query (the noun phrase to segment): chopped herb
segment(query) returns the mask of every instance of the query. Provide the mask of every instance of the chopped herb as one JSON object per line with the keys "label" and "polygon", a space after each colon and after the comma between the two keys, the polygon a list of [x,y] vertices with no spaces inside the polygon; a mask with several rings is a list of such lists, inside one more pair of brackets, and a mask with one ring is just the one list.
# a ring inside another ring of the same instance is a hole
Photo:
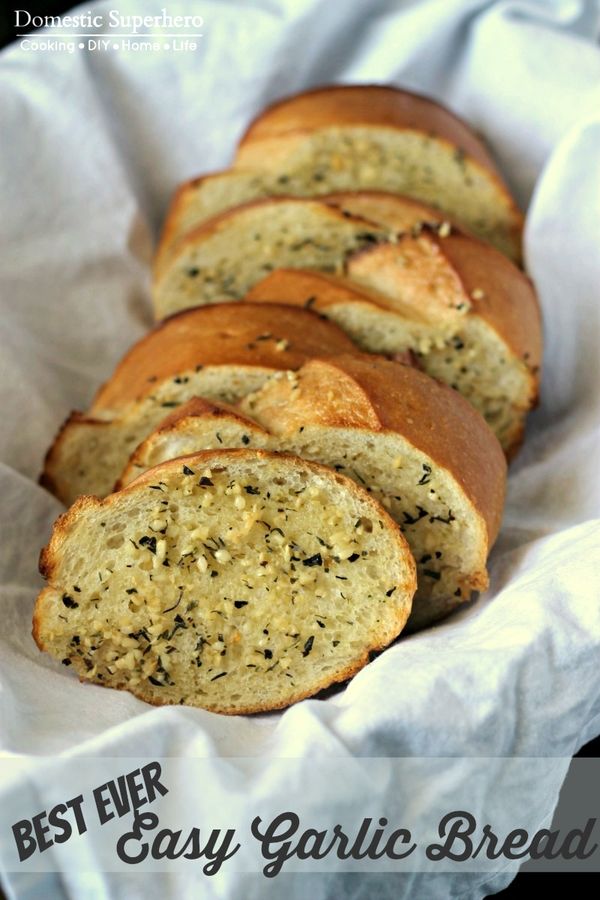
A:
{"label": "chopped herb", "polygon": [[198,267],[192,267],[188,269],[187,273],[190,278],[194,278],[197,277],[200,271]]}
{"label": "chopped herb", "polygon": [[272,651],[269,649],[265,649],[264,652],[264,657],[269,660],[272,659],[273,655]]}
{"label": "chopped herb", "polygon": [[[180,592],[177,600],[175,604],[172,606],[164,610],[162,610],[162,613],[166,613],[169,612],[178,607],[181,601],[183,594],[183,590],[180,586]],[[177,616],[176,619],[178,618]]]}
{"label": "chopped herb", "polygon": [[414,517],[405,511],[403,512],[404,520],[404,524],[415,524],[428,514],[427,511],[420,506],[417,505],[418,515]]}
{"label": "chopped herb", "polygon": [[182,470],[184,475],[194,475],[195,473],[193,470],[186,465],[184,465]]}
{"label": "chopped herb", "polygon": [[126,594],[130,595],[135,593],[136,595],[138,592],[136,588],[130,588],[125,590]]}
{"label": "chopped herb", "polygon": [[423,575],[424,575],[436,581],[439,581],[441,576],[440,573],[432,570],[426,569],[423,570]]}
{"label": "chopped herb", "polygon": [[148,549],[152,554],[156,554],[156,536],[144,536],[139,539],[139,545]]}
{"label": "chopped herb", "polygon": [[69,658],[66,658],[62,659],[62,664],[66,666],[70,666],[71,665],[71,661]]}
{"label": "chopped herb", "polygon": [[314,636],[311,635],[307,640],[304,645],[302,653],[303,657],[305,657],[309,655],[312,649],[314,641]]}
{"label": "chopped herb", "polygon": [[455,518],[450,510],[447,518],[440,516],[434,516],[430,517],[430,522],[436,521],[440,521],[445,524],[449,524],[455,520]]}
{"label": "chopped herb", "polygon": [[260,490],[258,488],[251,485],[246,485],[244,488],[245,492],[252,495],[258,495],[260,494]]}
{"label": "chopped herb", "polygon": [[355,552],[351,554],[348,558],[348,562],[352,563],[356,561],[360,558],[360,554],[359,554]]}
{"label": "chopped herb", "polygon": [[66,594],[63,594],[62,599],[64,606],[71,609],[78,608],[79,605],[73,598]]}
{"label": "chopped herb", "polygon": [[420,480],[418,481],[418,485],[424,485],[429,483],[431,477],[432,469],[428,464],[422,464],[422,466],[424,473]]}
{"label": "chopped herb", "polygon": [[322,566],[323,560],[321,555],[322,554],[318,553],[304,560],[303,561],[303,565],[307,567]]}
{"label": "chopped herb", "polygon": [[211,678],[211,681],[214,681],[228,674],[227,672],[222,672],[216,675]]}
{"label": "chopped herb", "polygon": [[244,445],[248,445],[250,442],[250,438],[247,434],[243,434],[241,438],[242,442]]}
{"label": "chopped herb", "polygon": [[247,605],[248,605],[248,601],[238,600],[234,602],[234,606],[236,609],[240,609]]}
{"label": "chopped herb", "polygon": [[389,597],[396,591],[396,586],[386,591],[386,596]]}
{"label": "chopped herb", "polygon": [[202,476],[199,482],[199,486],[214,486],[214,484],[212,480],[208,477],[204,476]]}

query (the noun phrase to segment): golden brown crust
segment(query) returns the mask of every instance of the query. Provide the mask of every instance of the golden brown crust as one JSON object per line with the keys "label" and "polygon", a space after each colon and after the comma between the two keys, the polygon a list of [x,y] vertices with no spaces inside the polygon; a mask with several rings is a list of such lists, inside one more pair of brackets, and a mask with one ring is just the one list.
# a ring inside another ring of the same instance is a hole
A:
{"label": "golden brown crust", "polygon": [[487,243],[465,235],[454,229],[446,238],[440,238],[433,229],[428,232],[459,276],[471,303],[472,311],[483,319],[502,337],[518,358],[523,359],[537,381],[542,355],[542,338],[541,317],[538,299],[531,280],[503,254]]}
{"label": "golden brown crust", "polygon": [[200,397],[194,397],[174,410],[132,453],[124,470],[114,486],[114,491],[122,490],[130,481],[130,473],[144,457],[148,443],[152,441],[154,436],[160,433],[169,432],[174,433],[185,430],[186,424],[191,418],[198,417],[213,419],[217,422],[221,419],[229,419],[233,418],[243,425],[246,430],[255,434],[266,434],[265,430],[254,421],[246,416],[233,406],[222,402],[217,404]]}
{"label": "golden brown crust", "polygon": [[60,464],[64,442],[68,440],[72,427],[83,424],[91,426],[106,427],[107,421],[94,418],[78,411],[72,411],[62,424],[44,457],[43,468],[38,480],[39,484],[59,499],[63,500],[61,487],[55,480],[53,473]]}
{"label": "golden brown crust", "polygon": [[385,308],[387,298],[341,277],[310,270],[284,268],[273,271],[254,285],[242,300],[247,303],[278,304],[284,303],[317,311],[348,302],[374,303]]}
{"label": "golden brown crust", "polygon": [[338,192],[318,196],[320,200],[347,211],[352,215],[362,217],[384,225],[398,232],[409,230],[415,226],[426,223],[440,223],[447,221],[454,224],[450,217],[438,210],[412,198],[382,190],[357,190]]}
{"label": "golden brown crust", "polygon": [[184,182],[177,186],[171,198],[161,234],[155,253],[154,262],[155,267],[158,268],[166,257],[172,245],[178,236],[180,220],[190,200],[196,191],[204,183],[228,174],[230,170],[221,170],[207,174],[195,177]]}
{"label": "golden brown crust", "polygon": [[240,141],[236,164],[243,164],[244,148],[254,142],[281,136],[292,131],[308,131],[334,125],[385,125],[420,131],[442,138],[463,150],[500,179],[495,163],[482,142],[464,121],[431,98],[391,86],[381,85],[332,85],[315,88],[280,100],[268,106],[250,123]]}
{"label": "golden brown crust", "polygon": [[515,257],[520,260],[520,242],[524,218],[485,145],[465,121],[432,99],[391,86],[379,85],[335,85],[316,88],[278,101],[262,111],[248,127],[239,144],[234,166],[240,168],[264,168],[263,159],[276,158],[286,143],[290,144],[320,129],[341,126],[380,126],[425,134],[446,145],[449,153],[460,151],[478,168],[485,170],[506,204],[512,220],[510,228]]}
{"label": "golden brown crust", "polygon": [[490,547],[496,538],[502,517],[506,476],[506,461],[499,443],[479,413],[457,392],[417,370],[378,356],[365,354],[340,356],[327,360],[311,360],[298,372],[299,388],[295,393],[293,413],[284,407],[278,407],[278,416],[282,426],[280,433],[292,432],[300,423],[345,428],[362,428],[399,433],[415,447],[453,475],[485,523]]}
{"label": "golden brown crust", "polygon": [[[533,402],[537,393],[542,352],[542,330],[539,304],[531,280],[504,255],[489,245],[454,228],[447,237],[440,237],[437,229],[425,226],[418,237],[403,234],[393,246],[384,244],[362,250],[351,258],[350,263],[360,257],[363,262],[372,259],[374,268],[379,268],[387,255],[394,257],[403,246],[409,246],[418,240],[427,241],[445,258],[456,275],[471,309],[466,314],[479,316],[496,332],[518,359],[524,362],[531,375],[531,397]],[[370,303],[396,313],[397,307],[390,298],[345,279],[305,270],[280,269],[271,273],[255,285],[245,298],[246,302],[282,302],[324,311],[329,307],[348,302]],[[428,285],[424,285],[424,301]]]}
{"label": "golden brown crust", "polygon": [[118,409],[151,393],[157,382],[199,366],[236,365],[278,370],[299,368],[309,356],[352,351],[354,345],[341,329],[308,310],[297,310],[282,304],[276,308],[272,305],[249,307],[244,303],[232,302],[188,309],[169,317],[133,346],[118,365],[112,377],[99,390],[90,409],[92,415],[100,410]]}
{"label": "golden brown crust", "polygon": [[168,431],[172,429],[174,425],[185,418],[199,416],[217,419],[234,416],[257,429],[256,423],[244,416],[232,405],[222,402],[216,403],[201,397],[194,397],[182,404],[163,420],[153,433]]}
{"label": "golden brown crust", "polygon": [[[350,479],[318,463],[305,460],[291,454],[242,449],[203,451],[163,463],[145,472],[121,491],[110,495],[102,500],[88,496],[80,497],[69,510],[57,519],[48,545],[43,549],[40,559],[40,570],[47,581],[51,581],[63,543],[71,526],[85,510],[91,507],[103,507],[108,510],[119,503],[124,494],[134,492],[161,475],[180,469],[182,459],[191,466],[217,468],[242,459],[269,459],[273,457],[310,470],[342,484],[354,496],[359,495],[362,502],[372,506],[374,514],[381,520],[386,522],[398,545],[398,554],[408,566],[402,588],[411,598],[416,589],[416,567],[406,541],[396,524],[383,507]],[[348,680],[368,662],[370,653],[386,648],[398,635],[404,626],[409,610],[398,610],[398,622],[392,633],[366,647],[360,657],[340,671],[317,681],[311,687],[295,693],[281,702],[257,703],[250,706],[234,709],[205,704],[204,708],[214,712],[233,715],[258,713],[286,707],[304,698],[312,696],[331,684]],[[32,637],[41,651],[46,649],[40,632],[45,602],[51,602],[56,589],[50,584],[39,593],[36,601],[32,623]],[[113,686],[117,689],[126,690],[141,699],[154,705],[164,705],[140,691],[123,685]]]}
{"label": "golden brown crust", "polygon": [[70,528],[81,512],[87,508],[101,505],[103,501],[94,496],[85,495],[78,498],[73,505],[58,517],[54,524],[50,540],[40,553],[39,571],[47,581],[51,580],[55,568],[60,547]]}
{"label": "golden brown crust", "polygon": [[[363,264],[371,262],[374,270],[381,270],[381,266],[387,256],[392,257],[404,247],[409,248],[417,242],[428,242],[432,250],[445,258],[456,277],[470,310],[467,314],[477,315],[493,328],[517,357],[525,363],[537,384],[542,352],[542,334],[539,304],[531,280],[503,254],[487,243],[453,228],[443,237],[440,228],[425,225],[418,236],[406,234],[400,236],[396,245],[383,245],[363,249],[349,258],[347,266],[350,277],[357,270],[352,261],[360,259]],[[432,300],[424,289],[424,301]],[[398,274],[399,289],[402,280]]]}

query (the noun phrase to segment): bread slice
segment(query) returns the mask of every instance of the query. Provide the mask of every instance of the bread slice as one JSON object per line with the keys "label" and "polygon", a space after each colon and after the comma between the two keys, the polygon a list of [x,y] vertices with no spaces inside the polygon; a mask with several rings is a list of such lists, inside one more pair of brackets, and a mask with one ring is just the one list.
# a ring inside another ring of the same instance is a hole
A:
{"label": "bread slice", "polygon": [[490,246],[443,226],[437,229],[423,227],[419,234],[403,234],[395,245],[378,245],[348,259],[345,279],[315,272],[289,269],[275,271],[254,286],[245,299],[250,301],[287,303],[316,310],[338,324],[364,351],[394,355],[411,351],[422,370],[460,391],[484,416],[510,458],[521,443],[526,415],[537,400],[542,350],[541,320],[536,295],[529,279],[505,257]]}
{"label": "bread slice", "polygon": [[506,465],[500,446],[482,418],[461,396],[417,370],[379,357],[344,356],[307,362],[297,373],[279,373],[271,377],[257,393],[248,396],[233,410],[196,400],[181,408],[137,449],[124,473],[123,485],[151,466],[179,455],[217,446],[222,441],[232,447],[246,446],[282,450],[324,463],[349,476],[376,496],[399,524],[418,563],[418,588],[409,625],[416,629],[437,620],[487,586],[486,558],[500,526],[505,486]]}
{"label": "bread slice", "polygon": [[311,356],[353,351],[353,343],[339,328],[311,311],[280,306],[233,303],[189,310],[166,321],[133,346],[119,364],[110,380],[100,389],[87,413],[73,412],[59,432],[47,454],[40,482],[68,506],[81,494],[105,495],[110,492],[133,450],[174,408],[197,394],[221,401],[233,401],[258,388],[273,371],[297,369]]}
{"label": "bread slice", "polygon": [[[174,245],[184,234],[210,218],[245,202],[271,196],[319,196],[341,191],[391,191],[433,206],[438,217],[449,217],[520,262],[522,217],[482,143],[464,123],[438,105],[404,91],[382,87],[337,88],[311,92],[271,108],[251,126],[240,147],[235,168],[188,180],[177,189],[171,203],[158,250],[157,265],[165,265]],[[275,124],[273,116],[282,117]]]}
{"label": "bread slice", "polygon": [[[166,217],[154,264],[155,273],[159,275],[166,267],[186,234],[216,215],[253,200],[285,195],[303,195],[303,190],[286,190],[286,181],[275,181],[272,185],[260,174],[235,170],[228,170],[190,180],[181,185],[175,193]],[[318,199],[340,208],[356,216],[366,218],[397,231],[409,230],[419,223],[440,223],[449,217],[436,208],[407,197],[381,190],[361,190],[330,193],[314,190],[311,194],[319,195]]]}
{"label": "bread slice", "polygon": [[156,317],[161,318],[187,307],[239,299],[259,280],[274,269],[282,267],[307,268],[335,273],[342,270],[347,255],[370,244],[385,240],[392,236],[391,228],[348,214],[321,201],[286,197],[261,200],[240,206],[212,219],[185,235],[165,265],[160,265],[154,270],[153,293]]}
{"label": "bread slice", "polygon": [[81,679],[125,690],[152,704],[187,704],[222,713],[251,713],[284,707],[338,681],[346,680],[368,662],[369,652],[385,648],[401,631],[408,616],[415,587],[414,561],[397,526],[377,502],[347,478],[324,467],[289,456],[246,450],[219,450],[169,462],[148,472],[125,490],[102,500],[85,496],[57,521],[48,547],[42,553],[41,570],[49,583],[36,600],[32,632],[39,647],[75,670]]}
{"label": "bread slice", "polygon": [[235,168],[246,172],[261,170],[270,181],[283,179],[288,193],[310,194],[343,190],[382,189],[409,196],[437,207],[517,261],[520,257],[522,216],[484,145],[470,127],[447,109],[430,99],[393,87],[377,85],[338,86],[314,89],[282,100],[267,108],[253,122],[242,139],[235,160]]}

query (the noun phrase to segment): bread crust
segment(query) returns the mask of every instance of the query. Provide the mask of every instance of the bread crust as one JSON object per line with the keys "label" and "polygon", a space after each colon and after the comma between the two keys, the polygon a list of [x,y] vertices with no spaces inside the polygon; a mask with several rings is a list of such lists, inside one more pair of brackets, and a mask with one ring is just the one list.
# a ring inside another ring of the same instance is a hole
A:
{"label": "bread crust", "polygon": [[[434,461],[436,465],[448,471],[459,484],[484,522],[490,548],[498,534],[503,511],[507,466],[500,444],[479,413],[458,393],[415,368],[371,354],[355,354],[308,361],[298,373],[302,381],[302,408],[304,424],[397,433]],[[269,435],[268,430],[235,407],[194,399],[173,412],[157,431],[185,429],[185,419],[198,415],[241,419],[253,429]],[[299,414],[296,407],[291,413],[286,407],[278,407],[277,435],[293,434],[297,428]],[[145,448],[140,444],[139,453]]]}
{"label": "bread crust", "polygon": [[200,397],[195,397],[180,406],[164,419],[161,423],[132,453],[127,464],[120,477],[115,483],[114,491],[121,490],[135,479],[128,476],[143,457],[147,444],[154,435],[166,432],[176,432],[184,429],[187,421],[192,418],[199,417],[206,419],[212,419],[216,422],[233,418],[244,426],[245,430],[256,435],[268,435],[264,428],[232,406],[225,403],[215,403]]}
{"label": "bread crust", "polygon": [[[339,327],[308,310],[294,310],[289,306],[267,304],[250,309],[242,302],[231,302],[187,309],[174,314],[159,324],[132,347],[117,366],[112,376],[98,391],[90,409],[91,416],[101,410],[119,408],[153,392],[155,383],[184,371],[200,366],[236,365],[278,370],[299,368],[308,357],[325,353],[351,352],[354,345]],[[260,339],[267,334],[273,334],[273,339]]]}
{"label": "bread crust", "polygon": [[[368,218],[368,204],[378,204],[383,215],[390,212],[395,206],[398,212],[398,231],[402,226],[402,210],[409,226],[416,221],[431,222],[453,221],[451,217],[432,207],[415,199],[381,190],[358,190],[325,194],[312,198],[349,211],[352,215]],[[194,178],[179,185],[174,193],[166,216],[154,259],[154,269],[156,273],[163,271],[172,255],[185,235],[181,231],[179,223],[191,197],[203,184],[230,174],[235,174],[235,170],[223,170]],[[224,210],[220,215],[228,211]]]}
{"label": "bread crust", "polygon": [[[446,238],[440,238],[438,230],[425,228],[459,276],[471,304],[472,312],[486,321],[502,338],[517,356],[524,361],[536,384],[536,395],[542,358],[542,326],[539,302],[531,279],[502,253],[488,243],[467,235],[454,228]],[[483,296],[479,293],[483,287]]]}
{"label": "bread crust", "polygon": [[62,501],[61,490],[53,474],[60,459],[64,444],[72,428],[82,424],[101,427],[105,427],[108,422],[87,415],[79,411],[71,411],[60,427],[52,443],[46,452],[43,464],[43,468],[38,480],[39,484]]}
{"label": "bread crust", "polygon": [[[424,225],[418,237],[429,241],[447,262],[457,277],[470,309],[465,314],[479,316],[502,338],[518,359],[524,361],[537,385],[542,354],[542,327],[539,303],[531,279],[502,253],[484,241],[463,233],[460,229],[452,228],[444,236],[441,228]],[[376,266],[379,254],[395,254],[395,247],[391,245],[364,248],[350,257],[346,268],[352,270],[352,259],[372,257]],[[405,234],[399,237],[396,246],[400,248],[416,239],[413,235]],[[427,307],[430,297],[423,291],[423,308]],[[397,278],[400,292],[402,279],[400,273]]]}
{"label": "bread crust", "polygon": [[235,165],[244,165],[245,151],[252,143],[282,136],[291,132],[309,131],[334,125],[384,125],[426,132],[463,149],[466,153],[496,176],[499,183],[505,188],[493,159],[483,143],[468,124],[457,115],[433,99],[420,94],[388,85],[371,84],[367,85],[333,85],[316,87],[274,102],[263,109],[250,123],[239,142]]}
{"label": "bread crust", "polygon": [[[173,470],[179,470],[183,461],[191,466],[218,468],[245,459],[276,459],[292,466],[300,466],[345,486],[351,494],[372,507],[374,515],[386,523],[397,544],[399,557],[405,562],[406,574],[402,587],[407,596],[412,597],[416,589],[416,567],[406,541],[397,525],[381,505],[350,479],[320,464],[305,460],[291,454],[242,449],[209,450],[165,462],[144,473],[122,490],[101,500],[90,496],[80,497],[73,506],[57,519],[49,542],[40,555],[40,572],[50,583],[60,562],[59,556],[70,529],[82,513],[91,508],[110,510],[111,506],[119,504],[123,495],[133,493]],[[280,702],[257,703],[239,708],[205,705],[210,711],[227,715],[255,714],[283,708],[315,694],[332,684],[346,681],[367,664],[371,653],[384,649],[398,636],[407,620],[410,609],[410,600],[398,614],[393,634],[371,642],[356,660],[334,674],[322,678],[306,689],[294,693]],[[52,602],[56,594],[55,588],[49,583],[37,596],[32,623],[32,636],[39,650],[47,650],[42,637],[42,628],[45,603]],[[165,705],[149,696],[142,690],[119,685],[116,689],[125,690],[142,700],[156,706]],[[102,687],[113,687],[103,683]]]}
{"label": "bread crust", "polygon": [[154,266],[156,270],[165,263],[179,229],[178,224],[189,199],[190,193],[194,191],[204,183],[228,174],[229,170],[218,171],[194,177],[183,182],[176,187],[172,195],[154,256]]}
{"label": "bread crust", "polygon": [[160,259],[156,258],[153,270],[153,283],[155,287],[159,285],[168,268],[177,261],[178,257],[184,254],[188,247],[213,235],[229,225],[232,219],[245,211],[282,204],[293,204],[299,206],[313,205],[331,218],[339,220],[350,220],[369,229],[378,229],[384,233],[386,229],[363,217],[345,214],[336,206],[322,201],[321,197],[303,197],[281,194],[279,195],[251,200],[228,209],[205,221],[185,234],[176,244],[172,252]]}
{"label": "bread crust", "polygon": [[452,152],[459,148],[478,167],[486,171],[505,202],[512,218],[511,234],[515,247],[519,245],[523,224],[523,216],[485,145],[468,124],[454,113],[432,99],[416,93],[387,85],[333,85],[315,88],[278,101],[265,108],[249,125],[239,143],[233,166],[243,168],[265,167],[261,160],[268,159],[280,140],[299,138],[319,129],[335,126],[354,125],[386,127],[426,134],[435,138]]}
{"label": "bread crust", "polygon": [[367,190],[341,191],[320,195],[318,199],[357,216],[361,216],[387,225],[397,232],[408,230],[416,226],[428,223],[440,223],[447,221],[451,224],[456,224],[451,218],[440,210],[413,198],[383,190]]}
{"label": "bread crust", "polygon": [[[480,414],[457,392],[416,369],[375,355],[355,354],[308,361],[301,371],[303,412],[310,424],[344,428],[362,428],[374,431],[397,433],[453,476],[473,505],[475,512],[484,521],[490,548],[498,533],[502,517],[506,479],[506,460],[497,439]],[[278,434],[292,433],[297,426],[299,412],[280,407],[278,411]]]}
{"label": "bread crust", "polygon": [[[429,240],[446,260],[457,277],[469,307],[466,316],[478,316],[494,330],[518,360],[523,362],[529,374],[530,390],[530,406],[534,405],[538,397],[543,343],[540,307],[532,281],[504,255],[490,245],[453,228],[447,236],[441,237],[439,228],[426,225],[421,230],[421,239]],[[339,304],[351,302],[374,305],[395,314],[398,309],[389,298],[346,279],[311,271],[280,269],[268,275],[254,286],[245,298],[246,302],[284,302],[324,311]],[[375,262],[383,253],[395,254],[397,249],[414,240],[413,235],[407,234],[399,237],[396,245],[382,245],[360,251],[348,260],[351,269],[352,259],[373,257]]]}

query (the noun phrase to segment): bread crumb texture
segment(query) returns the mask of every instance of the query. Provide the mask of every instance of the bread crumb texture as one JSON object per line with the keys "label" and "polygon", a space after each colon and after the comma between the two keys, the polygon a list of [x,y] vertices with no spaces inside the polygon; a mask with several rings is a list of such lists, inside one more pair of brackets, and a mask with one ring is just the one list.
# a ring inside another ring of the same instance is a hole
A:
{"label": "bread crumb texture", "polygon": [[[125,484],[145,469],[172,457],[222,445],[260,447],[289,452],[327,465],[349,477],[380,502],[398,524],[417,561],[418,587],[409,626],[416,628],[430,624],[471,598],[471,592],[487,588],[486,558],[498,530],[503,501],[506,465],[499,445],[483,421],[457,394],[430,381],[421,373],[392,362],[365,357],[340,357],[326,362],[314,360],[297,372],[278,373],[270,377],[259,391],[244,398],[236,409],[217,415],[206,406],[195,409],[183,407],[170,424],[156,431],[137,449],[122,477]],[[433,421],[421,403],[425,391],[435,415]]]}
{"label": "bread crumb texture", "polygon": [[38,597],[34,617],[34,636],[39,646],[76,671],[81,679],[130,691],[150,703],[188,704],[228,714],[281,708],[351,675],[368,662],[370,652],[385,647],[400,633],[408,617],[415,586],[415,566],[403,536],[382,507],[352,481],[325,468],[293,457],[251,450],[206,452],[157,466],[126,489],[102,501],[85,496],[57,521],[50,543],[43,553],[40,566],[50,585]]}

